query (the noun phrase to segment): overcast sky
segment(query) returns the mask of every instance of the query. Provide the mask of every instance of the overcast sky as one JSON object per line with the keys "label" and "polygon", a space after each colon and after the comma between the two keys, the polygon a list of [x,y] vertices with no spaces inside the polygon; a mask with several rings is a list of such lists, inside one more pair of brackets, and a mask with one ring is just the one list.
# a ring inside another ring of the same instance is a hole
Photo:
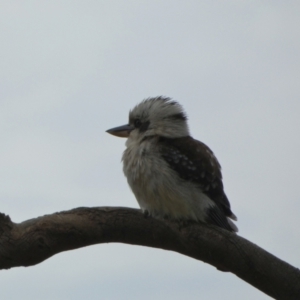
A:
{"label": "overcast sky", "polygon": [[[238,220],[239,234],[294,266],[299,267],[300,232],[299,158],[300,148],[300,1],[179,1],[175,0],[129,1],[55,1],[2,1],[0,7],[0,210],[17,222],[43,215],[80,206],[118,206],[139,207],[122,174],[121,157],[125,141],[106,134],[106,129],[127,123],[129,109],[146,97],[164,95],[179,101],[187,111],[192,136],[208,144],[222,164],[225,189]],[[233,299],[271,299],[230,273],[221,273],[211,266],[176,253],[156,249],[118,244],[108,244],[89,247],[59,254],[34,267],[14,269],[0,272],[0,299],[47,300],[84,299],[176,299]]]}

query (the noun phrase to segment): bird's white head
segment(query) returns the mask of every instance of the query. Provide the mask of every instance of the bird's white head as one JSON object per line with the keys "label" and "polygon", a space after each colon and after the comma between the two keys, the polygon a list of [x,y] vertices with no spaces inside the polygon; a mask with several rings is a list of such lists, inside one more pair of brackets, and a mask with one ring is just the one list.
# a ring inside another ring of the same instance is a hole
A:
{"label": "bird's white head", "polygon": [[189,135],[189,130],[187,122],[187,117],[182,107],[178,102],[166,97],[159,96],[154,98],[147,98],[133,108],[129,114],[129,123],[125,125],[107,130],[108,133],[121,137],[127,137],[138,142],[143,140],[148,137],[153,136],[161,136],[171,138],[175,138],[187,136]]}

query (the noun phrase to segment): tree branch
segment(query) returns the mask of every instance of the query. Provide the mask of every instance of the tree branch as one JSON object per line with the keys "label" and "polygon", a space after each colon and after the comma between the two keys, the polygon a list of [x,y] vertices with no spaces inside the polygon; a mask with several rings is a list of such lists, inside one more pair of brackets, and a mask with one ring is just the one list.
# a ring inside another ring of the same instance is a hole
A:
{"label": "tree branch", "polygon": [[8,216],[0,213],[0,269],[7,269],[19,266],[31,266],[39,263],[60,252],[100,243],[106,243],[115,242],[146,246],[174,251],[212,265],[221,270],[229,271],[270,296],[277,299],[300,299],[300,271],[250,242],[239,236],[217,227],[201,224],[193,224],[181,226],[177,223],[166,220],[160,220],[144,216],[140,210],[127,208],[99,207],[101,208],[78,208],[33,219],[17,224],[12,222]]}

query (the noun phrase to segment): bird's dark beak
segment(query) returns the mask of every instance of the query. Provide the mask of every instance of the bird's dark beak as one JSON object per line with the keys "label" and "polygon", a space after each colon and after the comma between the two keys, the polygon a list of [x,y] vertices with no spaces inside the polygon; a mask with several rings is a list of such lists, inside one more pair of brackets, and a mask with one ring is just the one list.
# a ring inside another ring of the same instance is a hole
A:
{"label": "bird's dark beak", "polygon": [[126,125],[121,126],[113,128],[112,128],[106,131],[107,132],[115,136],[120,137],[125,137],[125,138],[129,136],[130,132],[134,129],[134,127],[128,124]]}

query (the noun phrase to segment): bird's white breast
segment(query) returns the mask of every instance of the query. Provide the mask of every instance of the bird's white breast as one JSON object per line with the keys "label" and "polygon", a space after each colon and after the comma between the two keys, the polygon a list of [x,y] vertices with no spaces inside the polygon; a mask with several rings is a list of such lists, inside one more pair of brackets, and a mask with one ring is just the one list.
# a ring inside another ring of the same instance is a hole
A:
{"label": "bird's white breast", "polygon": [[205,214],[205,210],[212,205],[212,201],[196,186],[193,183],[182,180],[168,165],[161,157],[158,151],[158,146],[154,138],[141,143],[137,143],[129,138],[126,144],[127,148],[124,152],[123,157],[123,171],[134,194],[141,208],[148,211],[152,216],[161,217],[167,216],[173,219],[190,219],[204,221]]}

